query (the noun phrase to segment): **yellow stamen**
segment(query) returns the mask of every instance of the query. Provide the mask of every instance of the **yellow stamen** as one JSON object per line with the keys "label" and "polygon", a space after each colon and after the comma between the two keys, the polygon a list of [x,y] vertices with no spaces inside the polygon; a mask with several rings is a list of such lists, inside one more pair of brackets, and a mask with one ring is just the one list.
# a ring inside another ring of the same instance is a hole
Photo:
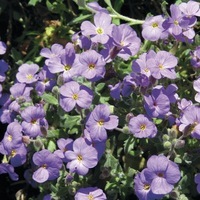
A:
{"label": "yellow stamen", "polygon": [[11,157],[13,157],[17,154],[16,150],[12,150],[11,153]]}
{"label": "yellow stamen", "polygon": [[33,75],[31,74],[27,74],[26,77],[28,80],[32,80],[33,79]]}
{"label": "yellow stamen", "polygon": [[96,30],[97,33],[99,34],[103,34],[104,32],[102,28],[98,27]]}
{"label": "yellow stamen", "polygon": [[175,25],[179,25],[179,23],[176,19],[174,22]]}
{"label": "yellow stamen", "polygon": [[149,190],[150,186],[149,184],[145,184],[143,188],[145,189],[143,190]]}
{"label": "yellow stamen", "polygon": [[156,23],[153,23],[152,26],[153,28],[157,28],[158,27],[158,23],[154,22]]}
{"label": "yellow stamen", "polygon": [[67,71],[71,69],[71,66],[67,65],[63,68]]}
{"label": "yellow stamen", "polygon": [[88,200],[94,200],[94,196],[91,194],[88,195]]}
{"label": "yellow stamen", "polygon": [[81,155],[78,155],[77,158],[78,161],[82,161],[83,159]]}
{"label": "yellow stamen", "polygon": [[95,64],[91,64],[93,63],[89,64],[89,69],[94,69],[95,68]]}
{"label": "yellow stamen", "polygon": [[98,121],[98,125],[101,126],[105,125],[104,124],[104,120],[102,119]]}
{"label": "yellow stamen", "polygon": [[43,164],[41,167],[45,169],[47,168],[47,164]]}
{"label": "yellow stamen", "polygon": [[78,94],[73,94],[72,98],[75,100],[79,99],[78,98]]}
{"label": "yellow stamen", "polygon": [[159,69],[163,69],[164,68],[162,64],[160,64],[159,67]]}
{"label": "yellow stamen", "polygon": [[7,138],[8,140],[9,141],[11,142],[12,140],[12,136],[10,135],[9,134]]}
{"label": "yellow stamen", "polygon": [[141,124],[143,125],[140,125],[140,128],[143,132],[146,128],[146,125],[145,124]]}

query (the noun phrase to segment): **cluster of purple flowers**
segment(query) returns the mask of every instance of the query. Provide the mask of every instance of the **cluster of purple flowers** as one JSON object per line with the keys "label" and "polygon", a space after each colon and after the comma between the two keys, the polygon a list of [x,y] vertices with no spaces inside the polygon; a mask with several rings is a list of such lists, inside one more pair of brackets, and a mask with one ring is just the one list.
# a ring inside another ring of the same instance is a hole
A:
{"label": "cluster of purple flowers", "polygon": [[142,36],[147,40],[153,41],[157,41],[159,39],[165,39],[170,35],[172,35],[175,39],[179,41],[190,42],[194,39],[195,34],[194,27],[197,22],[197,17],[199,17],[200,15],[200,6],[198,2],[192,1],[188,1],[187,3],[183,2],[178,5],[172,4],[170,7],[170,16],[166,18],[165,18],[161,15],[155,16],[151,16],[146,19],[143,25],[143,27]]}
{"label": "cluster of purple flowers", "polygon": [[[134,29],[126,24],[114,25],[108,11],[101,7],[96,3],[88,3],[88,7],[94,11],[94,23],[87,21],[82,22],[79,32],[72,35],[72,42],[68,42],[65,46],[58,44],[54,44],[49,48],[43,48],[39,54],[46,60],[43,67],[33,63],[26,63],[19,66],[14,83],[10,88],[10,93],[1,93],[0,100],[0,122],[9,124],[0,145],[0,152],[4,157],[4,162],[0,164],[0,174],[8,173],[11,179],[16,181],[19,177],[13,169],[27,163],[31,167],[24,172],[25,179],[34,187],[45,182],[55,180],[60,177],[60,171],[64,171],[67,184],[77,176],[87,176],[98,164],[105,152],[109,137],[109,132],[123,130],[127,124],[130,138],[160,138],[161,134],[154,122],[159,119],[164,120],[171,126],[175,125],[182,135],[181,139],[189,135],[200,140],[200,107],[177,95],[178,87],[175,83],[165,84],[166,79],[171,82],[178,77],[176,70],[179,61],[176,56],[166,50],[150,50],[135,57],[131,64],[131,72],[123,76],[121,81],[114,79],[105,86],[110,90],[110,95],[114,100],[114,104],[122,100],[124,104],[126,99],[132,100],[132,97],[139,96],[142,109],[135,112],[133,108],[129,109],[131,117],[127,121],[125,126],[120,123],[120,112],[116,116],[108,103],[97,102],[95,98],[97,93],[94,86],[105,78],[108,71],[107,67],[116,59],[120,61],[126,61],[139,53],[141,42]],[[200,4],[193,1],[170,6],[171,15],[165,19],[162,15],[148,17],[143,24],[142,35],[144,39],[152,41],[167,40],[171,34],[174,40],[192,43],[195,35],[194,27],[200,14]],[[134,191],[140,200],[149,200],[160,199],[171,192],[180,179],[181,175],[178,165],[170,160],[173,147],[167,157],[163,155],[151,156],[147,162],[147,167],[137,174],[134,179]],[[76,125],[82,130],[71,138],[67,132],[65,136],[57,135],[58,138],[49,139],[49,133],[55,129],[66,130],[67,117],[73,117],[74,113],[80,115],[81,123]],[[103,200],[107,198],[103,190],[96,187],[84,187],[76,186],[77,191],[74,198],[78,200]],[[198,69],[200,60],[200,49],[198,46],[192,53],[191,65]],[[0,60],[0,83],[4,82],[6,78],[5,73],[8,69],[8,65],[4,60]],[[195,97],[196,102],[200,103],[200,77],[193,82],[193,89],[198,92]],[[52,115],[52,111],[62,115],[59,123],[49,122],[47,114]],[[0,55],[4,54],[6,50],[6,45],[0,41]],[[49,142],[54,142],[54,148],[49,148]],[[177,106],[178,114],[171,108]],[[194,181],[199,184],[199,174]],[[45,98],[47,94],[51,96],[49,101]],[[62,120],[66,120],[65,124],[60,126]],[[45,198],[50,199],[51,195],[47,194]],[[196,189],[200,192],[199,185]],[[0,84],[0,92],[3,88]],[[112,65],[112,70],[116,72]]]}
{"label": "cluster of purple flowers", "polygon": [[147,168],[143,169],[141,172],[137,174],[134,180],[135,185],[134,189],[136,194],[140,200],[152,200],[159,199],[163,198],[164,195],[168,194],[173,190],[174,186],[179,180],[181,176],[181,174],[179,168],[177,164],[171,161],[166,157],[162,155],[157,156],[153,155],[148,159],[147,164]]}

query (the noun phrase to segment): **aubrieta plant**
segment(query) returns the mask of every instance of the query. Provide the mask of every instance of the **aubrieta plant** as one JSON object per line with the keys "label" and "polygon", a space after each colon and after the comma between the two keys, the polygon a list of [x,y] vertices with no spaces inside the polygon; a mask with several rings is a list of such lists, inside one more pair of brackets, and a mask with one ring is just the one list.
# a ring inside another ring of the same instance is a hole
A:
{"label": "aubrieta plant", "polygon": [[[20,65],[10,88],[6,87],[8,73],[10,68],[4,59],[0,60],[0,121],[8,126],[0,145],[0,152],[2,156],[2,161],[0,165],[0,174],[7,173],[13,181],[25,180],[30,187],[39,188],[38,197],[30,197],[30,199],[74,200],[127,200],[131,199],[148,200],[164,199],[191,200],[196,198],[200,192],[200,101],[200,39],[198,33],[200,10],[200,3],[194,1],[180,2],[170,5],[163,15],[153,16],[149,14],[144,21],[128,18],[115,11],[109,0],[105,0],[108,9],[102,7],[96,2],[91,2],[87,4],[83,1],[80,5],[86,10],[92,13],[92,18],[82,22],[78,31],[71,36],[71,41],[63,45],[56,43],[41,49],[42,63],[28,62]],[[4,42],[0,42],[0,55],[6,54],[6,46]],[[22,167],[25,176],[21,177],[15,171],[15,167]],[[135,31],[133,25],[141,25],[141,34]]]}

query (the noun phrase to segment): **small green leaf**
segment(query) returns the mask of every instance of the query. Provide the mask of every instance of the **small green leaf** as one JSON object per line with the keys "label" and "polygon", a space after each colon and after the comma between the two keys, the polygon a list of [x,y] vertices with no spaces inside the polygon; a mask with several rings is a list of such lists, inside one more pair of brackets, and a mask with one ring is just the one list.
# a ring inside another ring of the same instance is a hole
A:
{"label": "small green leaf", "polygon": [[34,6],[39,2],[41,2],[41,0],[30,0],[28,3],[28,5]]}
{"label": "small green leaf", "polygon": [[54,152],[56,149],[56,145],[51,139],[48,143],[48,145],[47,149],[52,152]]}
{"label": "small green leaf", "polygon": [[45,93],[41,96],[44,101],[50,104],[57,105],[58,105],[58,100],[53,96],[49,94]]}

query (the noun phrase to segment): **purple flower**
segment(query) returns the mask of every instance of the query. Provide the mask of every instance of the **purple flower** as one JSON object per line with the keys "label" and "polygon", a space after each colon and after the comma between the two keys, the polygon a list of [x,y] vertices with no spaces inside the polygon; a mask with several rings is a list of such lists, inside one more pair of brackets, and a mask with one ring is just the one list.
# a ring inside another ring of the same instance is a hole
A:
{"label": "purple flower", "polygon": [[110,85],[108,86],[110,90],[110,96],[115,99],[120,100],[120,96],[122,83],[120,82],[114,85],[115,86]]}
{"label": "purple flower", "polygon": [[18,173],[17,175],[14,171],[14,167],[11,165],[7,163],[1,163],[0,166],[0,174],[8,173],[10,178],[14,181],[17,181],[19,178]]}
{"label": "purple flower", "polygon": [[43,48],[40,53],[40,55],[46,58],[47,58],[45,62],[46,65],[48,65],[48,62],[53,58],[60,57],[61,54],[63,50],[63,46],[59,44],[53,44],[50,49],[48,48]]}
{"label": "purple flower", "polygon": [[198,173],[195,175],[195,179],[194,180],[197,185],[197,190],[199,194],[200,192],[200,173]]}
{"label": "purple flower", "polygon": [[[178,5],[180,10],[184,13],[184,16],[185,14],[187,18],[190,18],[190,21],[192,17],[196,16],[200,16],[200,4],[197,2],[191,0],[191,1],[186,2],[188,3],[182,2],[182,3]],[[198,19],[192,19],[195,21]]]}
{"label": "purple flower", "polygon": [[34,172],[32,177],[33,179],[34,180],[39,183],[42,183],[48,180],[53,180],[59,177],[59,170],[61,169],[62,165],[62,160],[56,155],[52,153],[48,150],[45,149],[35,153],[34,152],[33,159],[34,164],[38,166],[38,169]]}
{"label": "purple flower", "polygon": [[141,40],[138,38],[136,33],[129,25],[125,24],[122,24],[118,26],[115,25],[113,28],[112,35],[113,41],[114,39],[114,44],[117,48],[118,50],[118,54],[116,55],[127,61],[130,56],[134,56],[138,52],[140,48]]}
{"label": "purple flower", "polygon": [[109,38],[110,35],[111,37],[112,27],[113,27],[111,23],[111,19],[110,15],[104,12],[97,12],[94,16],[94,25],[89,21],[84,21],[81,25],[81,30],[83,35],[86,36],[90,36],[92,41],[92,42],[104,44],[108,42]]}
{"label": "purple flower", "polygon": [[144,175],[146,179],[150,182],[151,182],[151,190],[153,194],[162,195],[164,195],[170,193],[174,187],[174,183],[175,184],[180,180],[181,174],[179,168],[177,164],[171,161],[166,157],[162,155],[156,156],[154,155],[150,157],[147,162],[147,168],[144,172]]}
{"label": "purple flower", "polygon": [[87,3],[87,6],[93,10],[95,12],[103,12],[108,14],[109,13],[107,9],[106,8],[102,8],[98,3],[99,2],[89,2],[91,3]]}
{"label": "purple flower", "polygon": [[100,104],[99,106],[98,104],[90,114],[87,120],[86,125],[86,129],[90,132],[91,136],[91,137],[97,141],[105,141],[107,138],[107,131],[105,130],[112,130],[118,126],[118,121],[119,123],[118,117],[115,115],[111,115],[110,112],[109,106],[105,104]]}
{"label": "purple flower", "polygon": [[130,131],[135,137],[140,138],[150,138],[155,137],[155,136],[157,133],[157,129],[153,122],[148,119],[148,118],[141,114],[139,114],[139,115],[130,119],[129,124],[128,126]]}
{"label": "purple flower", "polygon": [[35,89],[39,95],[41,95],[46,91],[51,91],[53,87],[54,86],[56,85],[55,74],[52,74],[49,70],[47,66],[45,65],[41,71],[39,72],[38,76],[38,80],[36,84]]}
{"label": "purple flower", "polygon": [[164,196],[162,195],[157,195],[152,193],[151,188],[151,181],[146,178],[144,174],[144,173],[146,169],[144,169],[144,170],[136,175],[134,179],[134,185],[135,183],[134,187],[135,193],[139,199],[140,200],[151,200],[160,199]]}
{"label": "purple flower", "polygon": [[67,112],[71,111],[77,104],[80,108],[89,108],[92,102],[93,96],[92,92],[90,89],[83,85],[79,85],[78,83],[74,81],[72,81],[65,83],[62,87],[61,85],[60,92],[61,96],[60,97],[60,104],[63,109]]}
{"label": "purple flower", "polygon": [[40,135],[41,137],[42,133],[41,129],[42,127],[46,129],[48,128],[48,124],[46,119],[45,118],[45,114],[44,109],[40,106],[29,106],[23,110],[21,114],[23,121],[21,125],[22,125],[24,134],[34,138]]}
{"label": "purple flower", "polygon": [[164,51],[159,51],[154,58],[148,59],[147,61],[147,65],[151,66],[150,69],[152,76],[157,79],[162,79],[160,78],[166,77],[170,79],[175,79],[176,77],[176,73],[174,69],[178,62],[177,58],[168,52]]}
{"label": "purple flower", "polygon": [[8,69],[8,65],[4,60],[0,60],[0,82],[1,82],[5,81],[6,77],[5,73]]}
{"label": "purple flower", "polygon": [[9,124],[7,128],[6,132],[2,141],[0,142],[2,143],[5,150],[9,152],[10,150],[10,152],[15,148],[17,148],[21,146],[22,144],[22,128],[20,124],[16,122],[13,122]]}
{"label": "purple flower", "polygon": [[191,61],[190,61],[192,66],[195,68],[200,68],[200,46],[199,46],[193,51],[191,51],[191,57],[192,55]]}
{"label": "purple flower", "polygon": [[64,50],[62,52],[60,56],[61,57],[56,57],[49,60],[48,65],[47,65],[50,72],[54,74],[54,73],[58,73],[63,72],[63,78],[67,80],[71,80],[73,77],[78,75],[78,73],[77,66],[74,66],[73,64],[75,60],[75,54],[74,45],[71,43],[67,43]]}
{"label": "purple flower", "polygon": [[177,102],[178,107],[183,113],[186,109],[186,108],[194,104],[192,102],[191,100],[187,100],[184,98],[178,101],[180,102]]}
{"label": "purple flower", "polygon": [[0,55],[1,55],[5,54],[7,46],[6,45],[4,42],[0,41]]}
{"label": "purple flower", "polygon": [[152,90],[152,94],[150,95],[144,95],[144,107],[147,113],[150,117],[154,117],[163,118],[170,110],[170,101],[167,95],[163,94],[162,89],[156,89],[156,88]]}
{"label": "purple flower", "polygon": [[72,150],[73,146],[73,140],[69,138],[67,139],[61,138],[57,140],[57,144],[59,149],[54,152],[54,154],[55,154],[62,159],[63,162],[68,162],[68,161],[65,156],[65,152],[69,150]]}
{"label": "purple flower", "polygon": [[36,64],[23,64],[19,67],[18,72],[16,75],[17,80],[21,83],[25,83],[29,84],[33,83],[37,81],[37,78],[36,73],[38,72],[39,68],[40,67]]}
{"label": "purple flower", "polygon": [[107,199],[105,193],[103,192],[104,191],[96,187],[88,187],[86,188],[82,188],[78,190],[74,198],[76,199],[74,200],[105,200]]}
{"label": "purple flower", "polygon": [[169,34],[165,31],[164,33],[164,28],[162,26],[163,21],[166,20],[161,16],[163,15],[159,15],[157,16],[151,16],[146,19],[142,26],[143,30],[142,31],[142,35],[144,39],[152,41],[157,41],[159,39],[163,39],[167,37],[168,35]]}
{"label": "purple flower", "polygon": [[134,76],[128,75],[124,77],[122,85],[122,90],[121,92],[122,96],[126,97],[131,95],[130,94],[137,88],[137,85],[134,78],[132,77]]}
{"label": "purple flower", "polygon": [[99,141],[95,139],[97,138],[93,138],[94,134],[92,134],[85,129],[84,132],[84,138],[85,138],[87,143],[90,145],[91,145],[97,150],[98,156],[98,160],[100,160],[100,159],[104,153],[105,151],[106,145],[106,141]]}
{"label": "purple flower", "polygon": [[90,39],[87,37],[82,35],[78,35],[81,33],[79,32],[74,34],[73,34],[71,39],[73,43],[75,46],[79,46],[81,49],[88,50],[90,49],[92,43]]}
{"label": "purple flower", "polygon": [[148,64],[150,63],[147,63],[148,60],[152,58],[155,58],[156,54],[153,50],[150,50],[149,52],[141,54],[138,59],[137,58],[134,62],[133,60],[132,68],[133,72],[140,73],[146,75],[148,77],[152,76],[151,75],[150,66],[152,66]]}
{"label": "purple flower", "polygon": [[71,161],[67,163],[67,167],[70,171],[71,172],[75,172],[79,174],[80,175],[84,175],[88,173],[90,167],[91,168],[92,168],[96,166],[98,162],[97,153],[96,149],[90,145],[87,144],[85,140],[86,139],[79,137],[81,138],[76,139],[73,144],[73,151],[69,151],[71,150],[65,152],[65,155],[68,160],[70,160]]}
{"label": "purple flower", "polygon": [[105,60],[104,60],[102,55],[93,50],[89,50],[85,52],[84,52],[79,55],[77,60],[75,62],[75,66],[80,69],[80,72],[82,76],[91,81],[96,81],[104,77],[106,71],[105,68]]}
{"label": "purple flower", "polygon": [[198,78],[198,79],[193,81],[193,86],[194,90],[198,92],[195,96],[194,99],[195,97],[195,101],[200,102],[200,78]]}
{"label": "purple flower", "polygon": [[195,138],[200,139],[200,108],[196,106],[192,105],[186,108],[183,114],[180,119],[180,121],[179,130],[184,133],[188,132],[192,134],[190,135]]}
{"label": "purple flower", "polygon": [[33,88],[31,87],[26,87],[26,84],[22,83],[15,83],[10,89],[11,97],[9,97],[13,100],[12,101],[9,106],[9,109],[13,110],[17,112],[19,112],[20,108],[20,105],[24,103],[25,102],[31,101],[32,99],[30,97],[30,93]]}

